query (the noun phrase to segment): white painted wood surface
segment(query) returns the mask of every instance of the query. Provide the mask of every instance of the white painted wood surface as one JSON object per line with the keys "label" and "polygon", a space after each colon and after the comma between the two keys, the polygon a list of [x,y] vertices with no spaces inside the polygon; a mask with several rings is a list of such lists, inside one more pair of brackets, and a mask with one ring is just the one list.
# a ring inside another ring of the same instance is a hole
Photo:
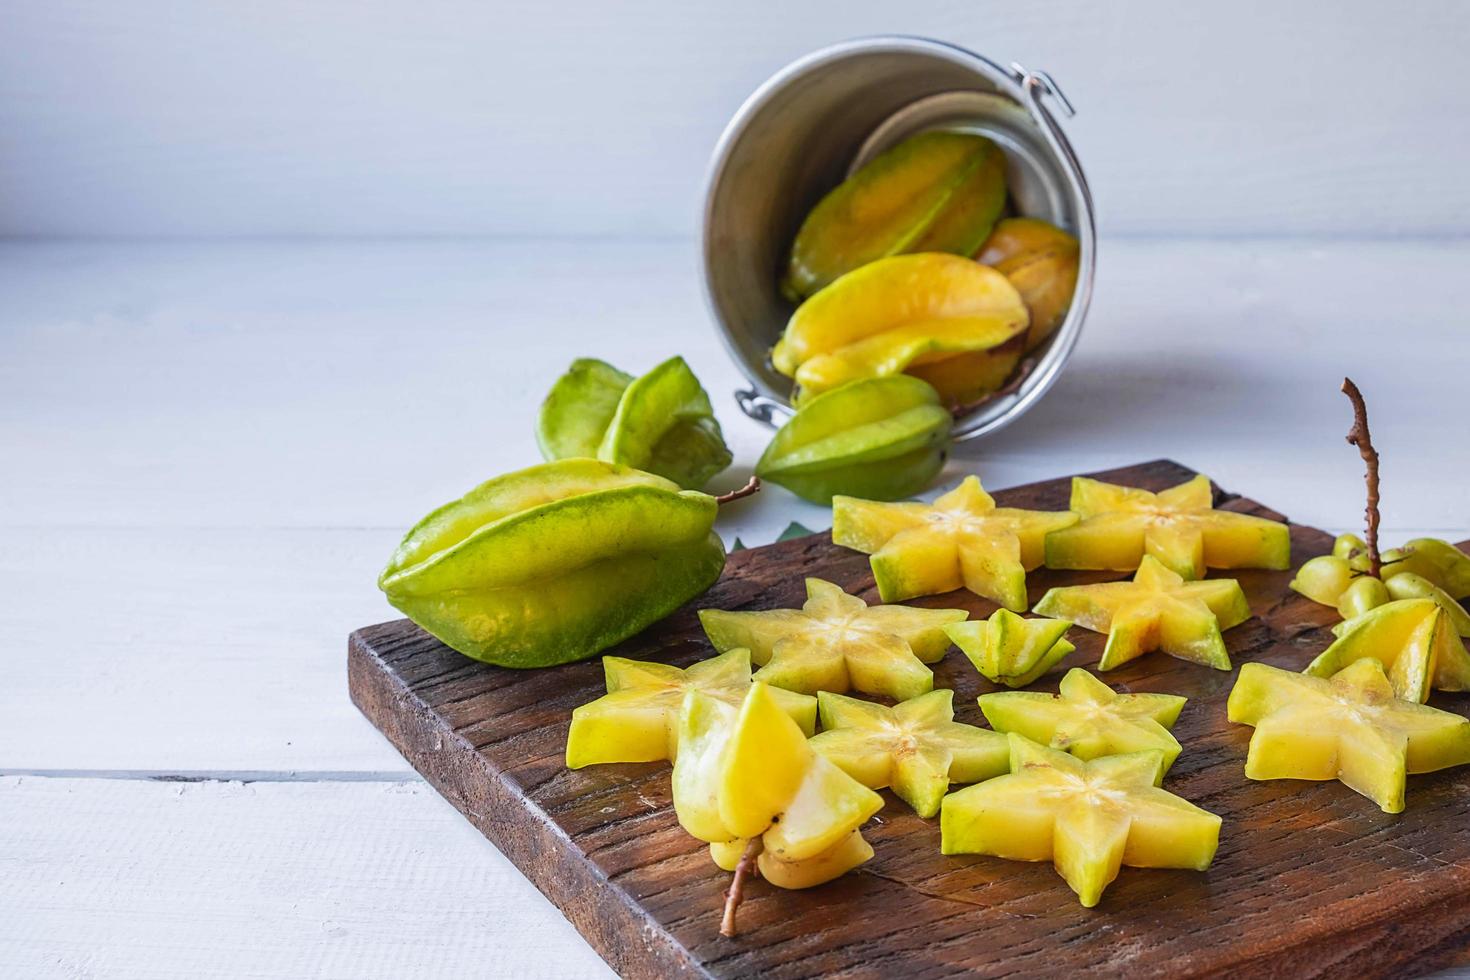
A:
{"label": "white painted wood surface", "polygon": [[[531,423],[540,393],[574,355],[601,355],[636,371],[675,351],[686,354],[711,391],[738,458],[724,484],[741,482],[768,434],[736,413],[727,393],[738,384],[700,305],[691,242],[492,242],[0,245],[0,624],[6,642],[0,704],[0,850],[0,964],[8,974],[49,977],[387,975],[586,976],[605,972],[587,948],[514,870],[411,773],[345,698],[345,633],[391,615],[372,583],[398,534],[424,511],[488,476],[535,460]],[[1039,409],[953,464],[997,486],[1170,455],[1303,520],[1337,530],[1356,526],[1361,506],[1360,463],[1343,440],[1349,413],[1336,384],[1350,371],[1369,395],[1385,460],[1386,540],[1423,533],[1470,538],[1465,395],[1470,339],[1458,291],[1470,244],[1105,241],[1097,302],[1073,365]],[[763,544],[793,518],[823,528],[827,513],[774,488],[727,514],[721,531]]]}
{"label": "white painted wood surface", "polygon": [[565,0],[554,7],[497,0],[192,0],[0,0],[0,235],[256,235],[691,234],[706,160],[724,123],[755,86],[794,57],[847,37],[894,32],[933,36],[966,45],[997,61],[1051,69],[1080,110],[1069,128],[1094,182],[1106,229],[1113,233],[1191,235],[1463,235],[1470,221],[1470,185],[1463,177],[1470,144],[1470,94],[1464,54],[1470,6],[1456,0],[1422,0],[1392,8],[1367,0],[1245,0],[1180,3],[1175,0],[990,0],[745,0],[739,4],[678,0]]}

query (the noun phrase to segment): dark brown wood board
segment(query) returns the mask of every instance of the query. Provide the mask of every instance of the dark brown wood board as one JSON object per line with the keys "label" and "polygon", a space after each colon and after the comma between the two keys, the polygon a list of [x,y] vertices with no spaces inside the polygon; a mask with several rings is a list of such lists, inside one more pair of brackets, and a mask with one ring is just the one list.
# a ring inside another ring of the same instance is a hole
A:
{"label": "dark brown wood board", "polygon": [[[923,821],[886,791],[887,806],[864,831],[877,854],[869,863],[829,884],[793,893],[757,881],[748,886],[735,939],[718,933],[727,875],[712,864],[705,845],[681,831],[672,810],[668,764],[604,765],[569,771],[562,761],[571,710],[605,693],[599,660],[535,671],[502,670],[464,658],[403,619],[358,630],[348,641],[351,698],[416,768],[548,896],[618,973],[626,977],[1019,976],[1085,971],[1140,976],[1404,976],[1456,962],[1470,942],[1470,767],[1410,778],[1407,812],[1391,816],[1338,783],[1249,782],[1242,773],[1251,728],[1227,723],[1225,703],[1235,676],[1154,653],[1102,676],[1123,690],[1179,693],[1190,697],[1174,730],[1184,748],[1164,787],[1224,817],[1218,856],[1209,872],[1124,869],[1095,909],[1083,909],[1052,867],[979,856],[943,857],[938,820]],[[732,554],[721,580],[707,595],[609,653],[683,665],[712,655],[694,608],[757,609],[800,606],[806,575],[817,575],[877,602],[867,556],[835,546],[825,532]],[[1224,635],[1235,664],[1256,660],[1298,671],[1328,644],[1335,613],[1288,590],[1289,572],[1237,572],[1255,616]],[[953,648],[936,670],[936,686],[954,688],[957,720],[985,725],[974,698],[995,689]],[[1174,462],[1158,461],[1092,475],[1157,491],[1194,474]],[[1064,510],[1068,503],[1069,477],[996,492],[1002,505]],[[1031,689],[1054,691],[1062,668],[1097,663],[1105,637],[1075,628],[1076,653]],[[1031,601],[1054,585],[1127,578],[1127,574],[1042,571],[1027,576]],[[1329,534],[1292,524],[1294,564],[1331,549]],[[963,591],[914,601],[989,616],[995,605]],[[1217,507],[1283,519],[1266,506],[1217,490]],[[1470,715],[1470,697],[1434,694],[1434,705]]]}

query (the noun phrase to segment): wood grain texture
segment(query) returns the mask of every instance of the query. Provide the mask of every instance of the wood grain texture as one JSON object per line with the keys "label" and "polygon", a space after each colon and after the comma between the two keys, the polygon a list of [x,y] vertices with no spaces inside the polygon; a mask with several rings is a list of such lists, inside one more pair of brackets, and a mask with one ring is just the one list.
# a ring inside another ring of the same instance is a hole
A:
{"label": "wood grain texture", "polygon": [[[539,886],[623,976],[873,976],[1024,975],[1061,970],[1180,976],[1398,976],[1450,963],[1470,937],[1470,768],[1411,778],[1407,813],[1391,817],[1338,783],[1248,782],[1241,772],[1251,729],[1226,722],[1225,702],[1234,677],[1153,653],[1105,676],[1124,690],[1174,692],[1190,698],[1174,731],[1185,748],[1164,785],[1224,818],[1219,854],[1208,873],[1125,869],[1095,910],[1082,909],[1049,865],[940,855],[938,822],[921,820],[893,798],[866,831],[877,856],[855,872],[809,892],[786,892],[758,882],[749,889],[737,939],[718,936],[720,900],[729,878],[710,863],[704,846],[679,829],[671,807],[667,765],[599,765],[574,773],[562,765],[570,710],[603,692],[597,661],[530,673],[498,669],[466,660],[403,620],[358,630],[348,643],[351,697],[417,768]],[[866,556],[834,546],[821,534],[732,555],[723,578],[698,605],[733,609],[795,606],[801,601],[803,575],[818,574],[876,601]],[[1239,572],[1254,616],[1225,635],[1233,659],[1299,669],[1327,644],[1334,613],[1287,590],[1287,572]],[[683,665],[711,654],[690,607],[611,652]],[[936,686],[955,688],[958,720],[984,724],[974,698],[993,689],[953,650],[936,669]],[[1192,471],[1159,461],[1093,475],[1154,490],[1185,480]],[[1067,505],[1068,481],[1054,480],[997,493],[1004,505],[1059,509]],[[1028,577],[1032,599],[1054,585],[1127,576],[1040,570]],[[1314,528],[1292,525],[1295,560],[1328,551],[1332,539]],[[1095,664],[1105,638],[1074,629],[1078,650],[1063,666]],[[993,604],[961,591],[917,603],[992,612]],[[1280,518],[1250,499],[1219,493],[1217,507]],[[1434,703],[1465,713],[1470,697],[1435,694]],[[1056,672],[1034,687],[1055,691]]]}

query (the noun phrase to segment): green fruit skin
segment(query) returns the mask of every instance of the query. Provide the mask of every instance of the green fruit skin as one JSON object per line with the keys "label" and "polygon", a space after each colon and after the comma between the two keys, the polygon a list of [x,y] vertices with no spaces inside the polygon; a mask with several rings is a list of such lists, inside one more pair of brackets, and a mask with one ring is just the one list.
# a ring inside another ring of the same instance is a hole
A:
{"label": "green fruit skin", "polygon": [[537,423],[536,438],[544,460],[553,460],[574,457],[595,457],[604,435],[616,412],[624,391],[633,381],[633,377],[600,360],[581,357],[574,361],[566,373],[556,381],[542,404]]}
{"label": "green fruit skin", "polygon": [[943,468],[950,441],[952,419],[932,387],[917,378],[901,375],[853,381],[809,400],[778,432],[755,467],[755,474],[817,504],[830,505],[834,496],[844,495],[886,502],[910,497],[926,489]]}
{"label": "green fruit skin", "polygon": [[464,655],[504,667],[541,667],[585,659],[639,632],[707,589],[718,579],[725,560],[723,544],[711,530],[717,505],[712,496],[684,490],[656,476],[593,460],[574,459],[539,465],[492,481],[430,515],[407,536],[378,582],[392,604],[422,628]]}

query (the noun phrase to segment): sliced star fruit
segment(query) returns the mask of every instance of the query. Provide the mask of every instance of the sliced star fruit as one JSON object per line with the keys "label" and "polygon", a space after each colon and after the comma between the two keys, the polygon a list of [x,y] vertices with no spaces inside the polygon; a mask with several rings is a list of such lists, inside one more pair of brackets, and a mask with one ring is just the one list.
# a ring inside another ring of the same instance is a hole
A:
{"label": "sliced star fruit", "polygon": [[944,630],[982,676],[993,682],[1015,688],[1027,686],[1046,673],[1076,648],[1063,637],[1073,623],[1067,621],[1041,618],[1027,619],[1003,608],[995,611],[988,620],[972,620],[946,626]]}
{"label": "sliced star fruit", "polygon": [[892,605],[868,606],[862,599],[846,594],[840,587],[820,579],[807,578],[808,599],[801,610],[735,611],[701,609],[698,616],[710,641],[719,651],[741,646],[750,650],[753,662],[762,665],[754,679],[782,688],[803,693],[856,691],[906,700],[933,689],[933,674],[927,664],[941,660],[950,643],[942,627],[967,618],[968,612],[960,609],[929,609]]}
{"label": "sliced star fruit", "polygon": [[587,456],[632,467],[665,477],[688,489],[698,489],[729,465],[732,459],[706,393],[682,357],[673,357],[636,379],[599,360],[580,359],[555,383],[542,405],[537,424],[537,441],[547,460]]}
{"label": "sliced star fruit", "polygon": [[1160,780],[1182,750],[1170,731],[1187,699],[1176,695],[1148,693],[1118,693],[1085,670],[1073,667],[1061,680],[1058,695],[1036,692],[1000,692],[979,696],[979,707],[994,730],[1015,733],[1086,760],[1137,751],[1156,750],[1163,754]]}
{"label": "sliced star fruit", "polygon": [[953,721],[953,690],[936,690],[889,707],[823,691],[818,694],[823,731],[809,742],[811,747],[861,783],[873,789],[890,787],[924,819],[935,816],[951,783],[974,783],[1009,771],[1009,745],[1002,734]]}
{"label": "sliced star fruit", "polygon": [[1228,720],[1254,726],[1245,767],[1246,778],[1257,780],[1291,779],[1336,780],[1377,803],[1385,813],[1400,813],[1405,807],[1406,775],[1430,772],[1470,762],[1470,722],[1459,715],[1396,697],[1391,682],[1378,658],[1357,659],[1329,678],[1294,673],[1256,662],[1244,664],[1228,699]]}
{"label": "sliced star fruit", "polygon": [[930,505],[910,502],[884,503],[843,496],[833,497],[833,543],[871,554],[870,563],[881,598],[887,602],[951,591],[963,587],[1016,612],[1027,608],[1026,572],[1040,566],[1047,535],[1076,521],[1071,512],[1047,512],[998,507],[976,477],[970,476]]}
{"label": "sliced star fruit", "polygon": [[852,380],[900,373],[913,366],[939,361],[954,355],[996,351],[1026,330],[1030,318],[1018,292],[1001,273],[961,256],[929,252],[881,259],[845,275],[799,306],[771,354],[775,369],[798,382],[797,403]]}
{"label": "sliced star fruit", "polygon": [[[743,702],[751,683],[750,651],[737,647],[720,655],[682,669],[670,665],[609,656],[603,658],[607,695],[573,710],[566,751],[566,766],[575,769],[591,764],[672,760],[677,756],[678,715],[690,690],[736,706]],[[815,732],[817,709],[816,698],[778,689],[771,694],[808,737]]]}
{"label": "sliced star fruit", "polygon": [[1305,672],[1316,677],[1330,677],[1360,659],[1372,659],[1382,665],[1398,698],[1425,703],[1431,690],[1470,691],[1470,655],[1456,634],[1449,615],[1431,598],[1412,598],[1387,602],[1336,626],[1334,642],[1307,666]]}
{"label": "sliced star fruit", "polygon": [[1207,568],[1256,568],[1287,569],[1290,564],[1290,531],[1285,524],[1254,516],[1213,509],[1213,496],[1209,478],[1202,475],[1158,493],[1080,477],[1073,478],[1071,509],[1082,518],[1076,525],[1049,536],[1046,543],[1046,565],[1057,569],[1134,570],[1145,555],[1152,555],[1178,574],[1191,579],[1203,578]]}
{"label": "sliced star fruit", "polygon": [[1207,870],[1217,850],[1221,818],[1157,786],[1164,766],[1164,755],[1155,749],[1084,760],[1011,733],[1011,773],[958,791],[944,798],[941,814],[942,850],[944,854],[981,854],[1023,861],[1051,861],[1085,908],[1097,905],[1105,888],[1117,877],[1121,866]]}
{"label": "sliced star fruit", "polygon": [[1457,634],[1462,637],[1470,637],[1470,613],[1447,592],[1428,579],[1412,572],[1401,571],[1385,581],[1386,592],[1394,599],[1429,598],[1444,610]]}
{"label": "sliced star fruit", "polygon": [[899,375],[852,382],[805,401],[797,413],[779,430],[755,467],[755,474],[816,503],[829,504],[835,494],[850,494],[877,500],[897,500],[925,490],[943,467],[949,444],[953,417],[941,406],[935,389],[915,378]]}
{"label": "sliced star fruit", "polygon": [[1223,670],[1232,669],[1221,632],[1249,619],[1249,605],[1237,581],[1230,579],[1188,581],[1150,555],[1144,555],[1133,581],[1053,588],[1034,607],[1038,615],[1065,619],[1109,637],[1098,669],[1106,672],[1155,649],[1188,661]]}
{"label": "sliced star fruit", "polygon": [[913,136],[876,156],[825,196],[806,217],[794,240],[782,292],[797,303],[845,274],[886,256],[919,251],[951,252],[968,256],[985,240],[1006,203],[1005,156],[994,143],[982,136],[933,130]]}
{"label": "sliced star fruit", "polygon": [[1077,284],[1081,247],[1075,237],[1061,229],[1035,218],[1018,217],[1000,220],[975,256],[976,261],[993,267],[1004,275],[1017,289],[1031,315],[1024,347],[1028,351],[1036,348],[1060,326],[1070,308]]}

